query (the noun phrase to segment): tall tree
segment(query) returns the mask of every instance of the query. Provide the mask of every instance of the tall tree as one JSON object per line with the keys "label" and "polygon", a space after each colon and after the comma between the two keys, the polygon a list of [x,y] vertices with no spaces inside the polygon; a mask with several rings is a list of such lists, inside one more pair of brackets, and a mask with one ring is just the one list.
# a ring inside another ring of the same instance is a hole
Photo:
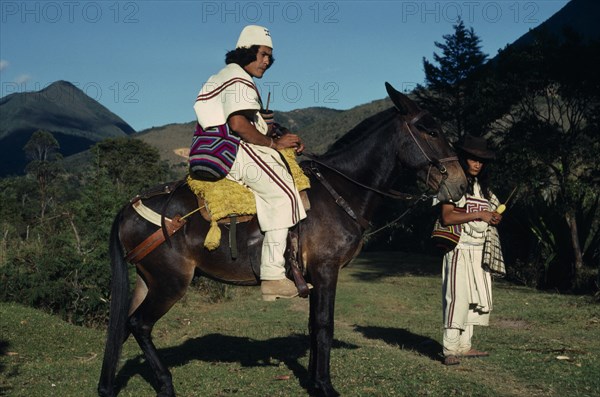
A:
{"label": "tall tree", "polygon": [[32,175],[37,180],[40,197],[40,219],[44,219],[47,207],[50,200],[49,194],[49,185],[60,173],[63,169],[59,161],[63,158],[58,152],[60,146],[58,142],[51,133],[43,130],[37,130],[32,136],[23,149],[30,160],[26,167],[26,171],[28,175]]}
{"label": "tall tree", "polygon": [[423,65],[425,73],[425,86],[418,85],[415,93],[422,107],[434,113],[446,126],[447,134],[459,139],[467,133],[481,135],[480,128],[470,120],[471,114],[468,110],[476,101],[474,100],[476,89],[470,80],[471,74],[484,65],[487,55],[481,51],[480,40],[472,28],[467,29],[460,17],[454,26],[454,34],[443,35],[444,43],[434,42],[435,46],[442,52],[433,54],[433,63],[423,57]]}
{"label": "tall tree", "polygon": [[[583,231],[580,223],[597,228],[598,224],[581,218],[581,208],[594,208],[587,216],[596,217],[594,199],[600,187],[600,160],[598,156],[600,149],[600,80],[597,71],[600,66],[600,48],[598,43],[585,44],[573,33],[566,31],[560,39],[541,32],[532,46],[521,49],[506,49],[500,53],[496,77],[509,86],[516,98],[510,115],[497,122],[498,131],[504,134],[503,140],[505,169],[519,178],[524,190],[556,209],[563,219],[565,231],[569,235],[573,281],[577,281],[584,265],[586,242],[582,235],[590,235],[589,230]],[[544,225],[532,225],[539,228]]]}

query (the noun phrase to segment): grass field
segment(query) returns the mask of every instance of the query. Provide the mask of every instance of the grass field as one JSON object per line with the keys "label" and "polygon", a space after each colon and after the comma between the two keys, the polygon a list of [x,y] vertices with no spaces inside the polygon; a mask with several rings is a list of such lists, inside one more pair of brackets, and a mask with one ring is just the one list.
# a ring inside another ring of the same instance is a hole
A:
{"label": "grass field", "polygon": [[[499,281],[495,283],[495,307],[489,327],[475,329],[475,346],[491,353],[489,358],[467,360],[454,367],[445,367],[440,363],[441,315],[440,268],[438,259],[401,253],[370,253],[362,255],[341,273],[337,298],[335,339],[331,365],[333,383],[344,396],[600,396],[600,305],[585,297],[545,293]],[[307,301],[298,299],[290,301],[261,302],[259,288],[232,287],[233,299],[222,303],[206,304],[201,294],[192,291],[156,325],[154,333],[155,342],[166,364],[171,368],[178,396],[306,396],[308,352]],[[104,331],[71,326],[56,318],[22,306],[2,303],[0,309],[0,395],[31,397],[62,396],[95,396],[104,340]],[[121,389],[119,396],[155,396],[149,369],[131,338],[125,345],[118,379]]]}

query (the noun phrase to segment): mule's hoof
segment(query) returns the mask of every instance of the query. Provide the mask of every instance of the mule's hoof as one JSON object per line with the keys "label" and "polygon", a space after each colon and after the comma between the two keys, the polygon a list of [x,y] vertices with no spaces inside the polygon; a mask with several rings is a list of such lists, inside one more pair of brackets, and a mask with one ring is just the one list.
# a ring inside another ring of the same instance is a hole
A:
{"label": "mule's hoof", "polygon": [[328,384],[322,384],[320,385],[316,384],[314,385],[314,389],[311,394],[311,396],[316,397],[339,397],[340,395],[330,382],[326,383]]}

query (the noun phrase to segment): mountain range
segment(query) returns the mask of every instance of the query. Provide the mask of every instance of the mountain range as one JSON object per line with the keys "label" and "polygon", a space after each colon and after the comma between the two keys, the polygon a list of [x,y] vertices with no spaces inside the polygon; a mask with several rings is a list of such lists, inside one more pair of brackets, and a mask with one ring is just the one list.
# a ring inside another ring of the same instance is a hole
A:
{"label": "mountain range", "polygon": [[88,149],[93,144],[107,138],[131,135],[136,131],[122,119],[90,97],[70,82],[58,81],[37,92],[13,93],[0,99],[0,168],[0,177],[15,174],[22,174],[27,161],[23,148],[35,131],[44,130],[52,133],[59,143],[61,154],[65,157]]}
{"label": "mountain range", "polygon": [[[285,112],[275,112],[275,121],[301,136],[307,148],[312,153],[322,153],[335,141],[361,121],[368,117],[392,106],[392,102],[388,99],[382,99],[344,111],[321,107],[313,107]],[[172,166],[180,166],[182,172],[187,172],[187,155],[195,126],[195,122],[171,124],[160,127],[155,127],[136,133],[134,137],[143,141],[158,149],[163,160],[167,160]],[[384,87],[382,82],[382,92]]]}
{"label": "mountain range", "polygon": [[[35,131],[41,129],[52,133],[60,144],[60,152],[66,157],[86,150],[95,143],[107,138],[129,136],[142,140],[159,149],[161,157],[173,165],[179,165],[184,173],[187,153],[194,128],[194,122],[167,125],[152,128],[136,133],[130,125],[69,82],[57,81],[39,92],[16,93],[0,98],[0,177],[23,173],[27,160],[22,149]],[[301,135],[308,149],[314,153],[322,153],[336,140],[362,120],[391,106],[389,99],[381,99],[343,111],[320,107],[314,107],[284,112],[276,112],[276,121]],[[585,41],[600,40],[600,24],[596,23],[600,15],[600,0],[572,0],[549,19],[519,38],[511,45],[526,46],[535,39],[535,32],[542,29],[552,34],[561,33],[567,26],[579,34]]]}

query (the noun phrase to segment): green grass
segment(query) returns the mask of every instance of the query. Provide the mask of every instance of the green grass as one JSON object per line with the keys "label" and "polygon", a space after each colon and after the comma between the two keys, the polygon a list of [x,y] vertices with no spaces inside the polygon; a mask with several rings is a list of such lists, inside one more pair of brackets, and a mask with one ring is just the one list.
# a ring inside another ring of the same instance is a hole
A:
{"label": "green grass", "polygon": [[[600,305],[585,297],[545,293],[499,281],[495,283],[495,307],[489,327],[475,329],[475,347],[491,352],[488,358],[467,360],[455,367],[445,367],[440,362],[441,317],[439,259],[399,253],[393,254],[369,254],[361,256],[341,272],[337,298],[335,339],[331,363],[332,381],[343,396],[600,396]],[[166,364],[171,368],[178,396],[306,396],[308,353],[307,300],[261,302],[259,288],[233,287],[233,298],[227,302],[207,304],[199,293],[192,291],[157,324],[153,337]],[[62,396],[95,396],[104,340],[104,331],[72,326],[44,313],[17,305],[2,303],[0,307],[0,395],[31,397]],[[122,387],[119,396],[154,396],[151,374],[134,341],[130,338],[125,345],[117,380]]]}

